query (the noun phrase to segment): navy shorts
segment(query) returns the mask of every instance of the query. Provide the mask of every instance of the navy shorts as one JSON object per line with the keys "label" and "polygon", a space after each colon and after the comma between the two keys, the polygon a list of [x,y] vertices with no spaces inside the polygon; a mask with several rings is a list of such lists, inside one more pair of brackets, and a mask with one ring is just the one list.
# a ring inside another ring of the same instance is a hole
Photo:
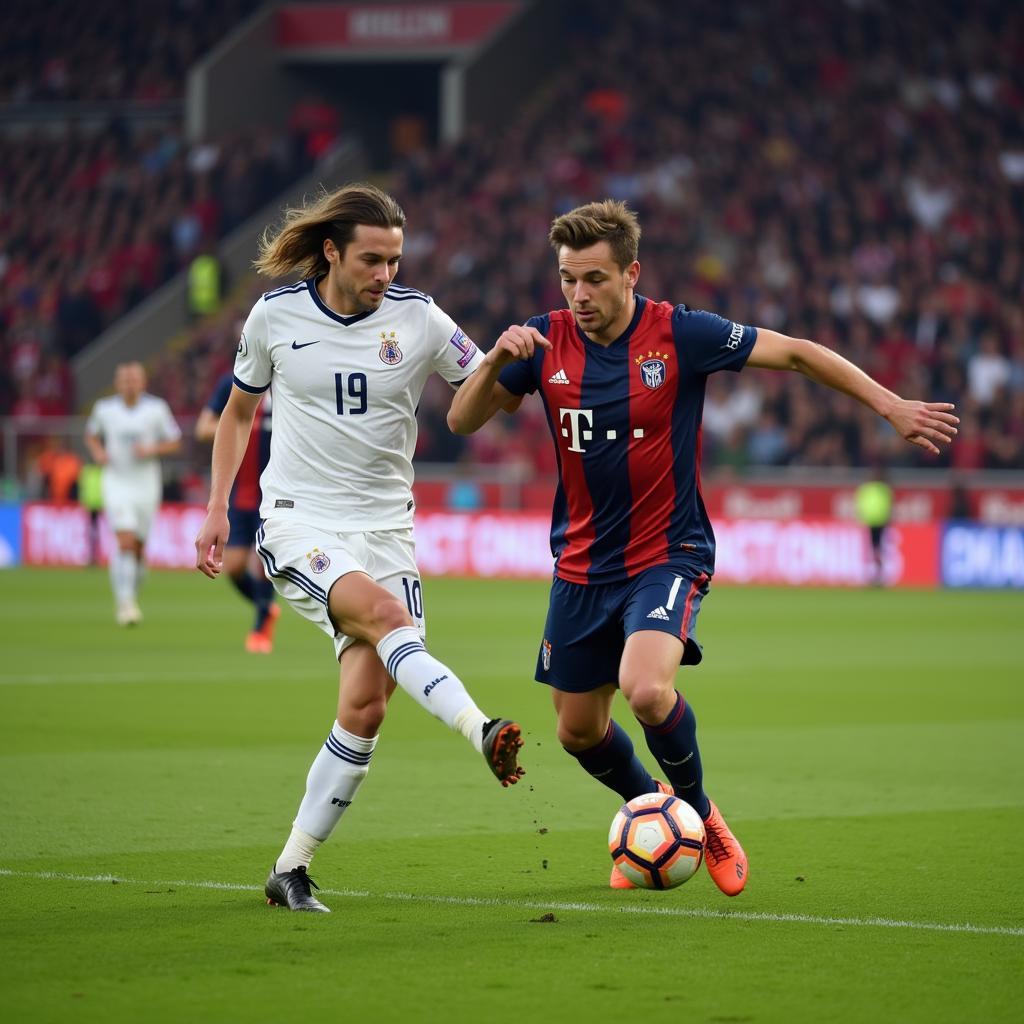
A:
{"label": "navy shorts", "polygon": [[617,683],[618,671],[626,640],[633,633],[644,630],[655,630],[672,634],[685,641],[680,664],[693,666],[702,660],[702,650],[695,638],[695,627],[702,600],[709,590],[709,577],[705,574],[663,565],[647,569],[629,580],[607,584],[574,584],[555,578],[552,586],[545,632],[537,662],[536,680],[567,692],[587,692],[611,682]]}
{"label": "navy shorts", "polygon": [[256,534],[261,522],[259,509],[239,509],[229,503],[228,514],[230,532],[227,547],[250,547],[255,544]]}

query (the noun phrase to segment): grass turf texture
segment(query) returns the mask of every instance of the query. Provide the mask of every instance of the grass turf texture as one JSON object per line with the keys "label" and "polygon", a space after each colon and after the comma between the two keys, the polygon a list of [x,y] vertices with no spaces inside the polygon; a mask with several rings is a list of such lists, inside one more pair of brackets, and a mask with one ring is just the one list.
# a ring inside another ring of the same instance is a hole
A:
{"label": "grass turf texture", "polygon": [[[485,711],[518,716],[526,731],[526,780],[503,792],[468,746],[398,693],[360,798],[312,864],[333,915],[295,915],[263,905],[262,881],[288,830],[308,765],[330,727],[337,684],[328,639],[286,610],[272,657],[250,657],[241,650],[249,613],[226,585],[183,574],[152,574],[143,596],[146,623],[132,632],[115,627],[104,573],[15,570],[1,574],[3,655],[0,671],[0,953],[6,966],[0,1010],[7,1021],[375,1019],[433,1021],[578,1020],[797,1021],[998,1021],[1018,1019],[1024,941],[1022,599],[1021,594],[718,589],[705,604],[700,623],[707,661],[679,678],[698,715],[708,788],[743,841],[751,860],[751,884],[738,900],[721,897],[704,871],[682,888],[665,894],[609,891],[605,835],[618,799],[585,776],[556,744],[547,690],[530,681],[546,604],[543,584],[433,580],[425,587],[431,647],[464,677]],[[622,703],[616,713],[654,767]],[[976,925],[974,932],[915,927]]]}

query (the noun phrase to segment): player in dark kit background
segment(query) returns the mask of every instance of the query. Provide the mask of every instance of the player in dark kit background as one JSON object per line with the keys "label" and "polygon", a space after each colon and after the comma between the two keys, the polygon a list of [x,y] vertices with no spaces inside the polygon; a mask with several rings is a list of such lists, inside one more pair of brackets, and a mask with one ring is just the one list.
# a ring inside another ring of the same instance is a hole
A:
{"label": "player in dark kit background", "polygon": [[[700,492],[700,440],[705,384],[709,373],[749,366],[801,372],[811,379],[857,398],[891,423],[905,439],[934,453],[957,433],[951,404],[908,401],[884,388],[845,359],[820,345],[637,295],[639,226],[634,214],[621,202],[607,200],[577,208],[553,221],[550,234],[568,307],[508,328],[456,396],[447,419],[453,432],[472,433],[501,408],[514,413],[525,394],[540,391],[556,451],[560,476],[552,516],[551,542],[555,563],[548,615],[535,678],[552,686],[559,741],[587,772],[626,799],[667,787],[647,773],[624,730],[610,716],[617,687],[643,727],[646,742],[675,794],[696,808],[706,825],[706,862],[715,884],[730,897],[741,892],[749,876],[746,854],[705,791],[693,709],[674,688],[679,664],[697,664],[703,656],[695,637],[695,622],[714,570],[714,537]],[[631,884],[613,868],[611,886],[625,889]]]}
{"label": "player in dark kit background", "polygon": [[[256,413],[248,444],[232,489],[228,512],[230,527],[230,538],[225,549],[224,566],[226,573],[240,594],[254,605],[254,624],[246,638],[245,647],[251,653],[266,654],[272,653],[274,628],[281,609],[274,603],[274,590],[254,552],[256,533],[260,524],[259,510],[261,501],[260,477],[269,460],[272,426],[270,400],[267,394]],[[212,395],[196,421],[195,434],[198,441],[212,442],[216,433],[217,425],[229,399],[233,383],[232,373],[221,377]]]}

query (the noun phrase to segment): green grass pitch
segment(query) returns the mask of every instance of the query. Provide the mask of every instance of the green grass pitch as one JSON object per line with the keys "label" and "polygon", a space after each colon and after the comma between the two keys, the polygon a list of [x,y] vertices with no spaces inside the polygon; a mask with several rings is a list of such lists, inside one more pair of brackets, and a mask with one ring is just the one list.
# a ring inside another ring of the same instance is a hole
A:
{"label": "green grass pitch", "polygon": [[[0,954],[4,966],[0,1013],[7,1021],[449,1021],[500,1024],[505,1021],[1019,1021],[1024,952],[1024,595],[1005,593],[716,589],[705,603],[700,624],[706,663],[679,676],[698,716],[707,786],[747,848],[752,868],[748,890],[734,901],[719,895],[705,872],[672,893],[610,891],[605,836],[618,799],[586,777],[556,744],[548,693],[531,679],[547,599],[544,584],[431,580],[425,589],[431,647],[463,676],[486,711],[519,717],[526,731],[524,784],[502,791],[470,748],[398,693],[361,796],[312,864],[332,915],[295,915],[264,905],[261,883],[291,824],[307,768],[332,723],[337,680],[329,640],[286,609],[273,656],[249,656],[241,649],[249,613],[225,583],[185,574],[152,574],[142,599],[146,622],[133,632],[115,628],[105,573],[13,570],[0,575]],[[621,702],[617,713],[646,751]]]}

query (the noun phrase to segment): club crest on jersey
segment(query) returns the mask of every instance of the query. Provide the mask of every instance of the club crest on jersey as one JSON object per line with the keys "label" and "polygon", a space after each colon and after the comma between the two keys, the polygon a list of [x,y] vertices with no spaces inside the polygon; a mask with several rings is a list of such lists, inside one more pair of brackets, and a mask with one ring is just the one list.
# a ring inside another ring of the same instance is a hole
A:
{"label": "club crest on jersey", "polygon": [[544,671],[549,671],[551,661],[552,645],[550,641],[545,638],[542,642],[541,654],[543,667]]}
{"label": "club crest on jersey", "polygon": [[649,389],[653,390],[662,386],[666,379],[667,361],[670,353],[649,351],[645,358],[642,354],[637,356],[635,361],[640,369],[642,383]]}
{"label": "club crest on jersey", "polygon": [[403,353],[400,349],[395,336],[396,332],[385,332],[381,332],[382,343],[379,352],[379,356],[382,362],[389,365],[395,365],[401,361],[403,357]]}
{"label": "club crest on jersey", "polygon": [[312,552],[307,552],[307,557],[309,560],[311,571],[316,574],[322,574],[331,564],[329,557],[317,548],[314,548]]}

